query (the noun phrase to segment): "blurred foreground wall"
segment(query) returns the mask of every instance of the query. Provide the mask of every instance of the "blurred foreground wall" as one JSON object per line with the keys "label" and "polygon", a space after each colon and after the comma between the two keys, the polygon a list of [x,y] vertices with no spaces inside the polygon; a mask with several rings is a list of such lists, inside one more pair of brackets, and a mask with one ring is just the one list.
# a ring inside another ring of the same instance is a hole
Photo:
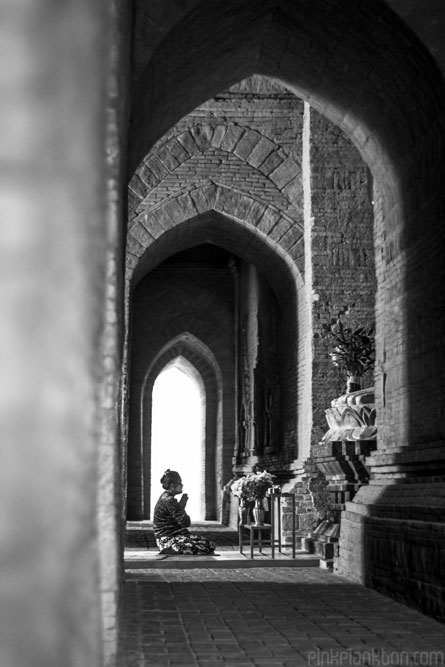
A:
{"label": "blurred foreground wall", "polygon": [[103,0],[76,0],[37,2],[12,0],[1,3],[0,42],[2,46],[0,92],[2,101],[0,155],[0,199],[1,203],[0,284],[2,314],[0,328],[1,371],[0,564],[0,664],[9,667],[91,667],[102,662],[96,498],[97,494],[97,382],[101,375],[99,350],[104,308],[105,280],[105,138],[107,11]]}

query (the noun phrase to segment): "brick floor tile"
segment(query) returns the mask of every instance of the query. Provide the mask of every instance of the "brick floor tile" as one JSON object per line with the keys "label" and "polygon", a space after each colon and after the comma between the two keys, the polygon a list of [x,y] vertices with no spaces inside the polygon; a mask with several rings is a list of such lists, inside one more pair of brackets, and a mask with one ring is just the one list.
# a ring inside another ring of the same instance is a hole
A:
{"label": "brick floor tile", "polygon": [[332,651],[352,651],[351,655],[371,655],[374,650],[388,657],[392,652],[411,651],[445,651],[444,626],[379,594],[325,571],[308,568],[255,568],[245,569],[151,570],[126,584],[118,667],[299,667],[307,664],[307,657]]}
{"label": "brick floor tile", "polygon": [[273,657],[273,653],[271,649],[267,647],[261,646],[251,646],[248,651],[249,657],[257,659],[258,658],[264,658],[268,657],[269,658]]}

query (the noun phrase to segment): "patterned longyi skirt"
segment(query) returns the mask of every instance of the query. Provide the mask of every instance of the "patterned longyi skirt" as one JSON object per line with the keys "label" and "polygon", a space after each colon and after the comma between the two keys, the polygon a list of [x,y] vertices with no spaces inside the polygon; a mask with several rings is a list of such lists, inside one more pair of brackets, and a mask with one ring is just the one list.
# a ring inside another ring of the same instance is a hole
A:
{"label": "patterned longyi skirt", "polygon": [[192,534],[187,532],[171,537],[164,537],[156,538],[157,545],[161,553],[171,553],[197,555],[205,555],[213,553],[215,549],[215,544],[206,538],[196,534]]}

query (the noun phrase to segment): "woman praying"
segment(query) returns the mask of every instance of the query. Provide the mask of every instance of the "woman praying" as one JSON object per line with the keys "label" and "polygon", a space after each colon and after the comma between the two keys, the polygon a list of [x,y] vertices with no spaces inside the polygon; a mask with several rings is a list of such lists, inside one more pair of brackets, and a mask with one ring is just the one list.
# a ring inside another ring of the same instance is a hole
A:
{"label": "woman praying", "polygon": [[[164,491],[159,498],[155,507],[153,519],[153,527],[157,545],[161,553],[204,555],[213,553],[215,549],[215,544],[206,538],[189,532],[188,528],[191,522],[190,518],[185,509],[188,498],[187,494],[182,494],[183,486],[179,473],[168,469],[165,472],[160,481]],[[182,493],[179,501],[174,497]]]}

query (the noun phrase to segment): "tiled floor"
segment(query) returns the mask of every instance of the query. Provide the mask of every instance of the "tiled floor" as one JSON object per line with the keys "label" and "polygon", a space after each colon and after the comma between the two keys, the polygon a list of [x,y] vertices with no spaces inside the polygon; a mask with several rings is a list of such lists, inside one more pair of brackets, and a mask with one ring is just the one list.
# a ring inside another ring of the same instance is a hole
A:
{"label": "tiled floor", "polygon": [[445,626],[388,598],[317,567],[281,567],[278,561],[274,567],[253,567],[215,568],[210,566],[189,568],[135,568],[128,562],[119,660],[118,667],[220,667],[297,667],[301,665],[445,665]]}

